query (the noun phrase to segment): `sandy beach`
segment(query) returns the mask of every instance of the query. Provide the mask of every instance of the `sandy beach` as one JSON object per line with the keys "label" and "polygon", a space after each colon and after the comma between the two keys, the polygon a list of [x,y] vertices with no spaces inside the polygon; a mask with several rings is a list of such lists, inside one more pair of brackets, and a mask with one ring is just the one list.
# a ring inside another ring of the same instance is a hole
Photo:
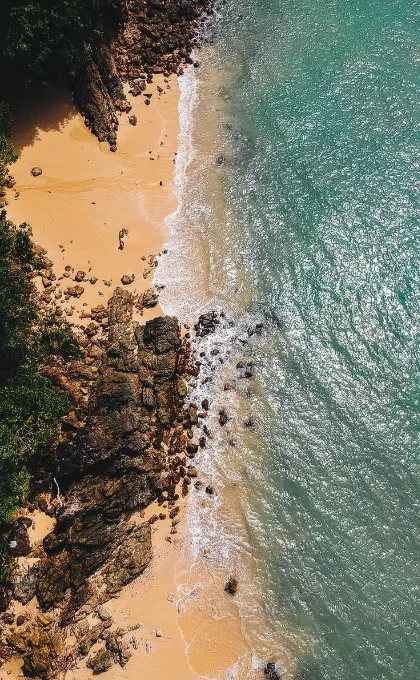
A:
{"label": "sandy beach", "polygon": [[[146,91],[152,104],[145,106],[145,97],[131,98],[132,111],[121,116],[117,153],[112,153],[106,143],[100,143],[90,132],[65,91],[49,87],[42,93],[37,92],[27,108],[20,108],[15,115],[14,140],[19,159],[12,169],[16,184],[8,194],[8,215],[15,223],[28,222],[31,226],[35,242],[45,248],[56,276],[53,302],[61,306],[69,321],[77,326],[97,304],[105,305],[124,275],[135,277],[126,289],[140,294],[151,287],[153,274],[168,235],[164,220],[176,207],[173,185],[174,164],[179,130],[178,111],[179,90],[176,78],[156,76]],[[103,674],[104,680],[138,680],[140,672],[148,680],[164,677],[173,680],[187,680],[202,677],[223,678],[226,670],[250,654],[241,632],[237,608],[233,599],[223,591],[223,581],[217,580],[201,564],[192,567],[184,501],[177,530],[172,536],[170,519],[153,524],[153,560],[144,573],[107,604],[115,625],[136,638],[132,656],[125,667],[115,666]],[[33,541],[39,543],[52,527],[53,521],[41,513],[36,519]],[[65,675],[67,680],[89,680],[92,672],[86,665],[86,659]],[[20,675],[22,666],[12,658],[0,671],[0,680]],[[80,297],[65,298],[63,293],[78,282],[84,289]],[[145,311],[137,319],[143,321],[163,313],[158,305]],[[41,167],[42,175],[35,177],[31,174],[32,167]],[[220,597],[218,615],[210,600]],[[154,514],[157,508],[150,506],[146,512],[146,518]],[[77,282],[77,271],[85,272],[84,280]],[[45,292],[41,279],[36,278],[38,290]],[[137,118],[136,126],[129,123],[129,115]],[[144,521],[144,514],[137,513],[137,521]],[[124,229],[122,250],[119,236]],[[183,603],[177,599],[182,591]],[[188,607],[184,601],[187,592]]]}
{"label": "sandy beach", "polygon": [[[101,143],[88,130],[70,98],[64,91],[49,87],[43,92],[36,91],[29,102],[16,108],[13,139],[19,160],[11,167],[17,185],[8,194],[8,215],[15,223],[28,222],[32,228],[35,242],[43,246],[52,262],[59,287],[54,294],[75,284],[74,278],[78,271],[85,272],[85,279],[79,283],[85,290],[80,297],[67,300],[62,296],[57,301],[75,324],[83,311],[99,304],[105,304],[125,274],[134,280],[127,287],[131,292],[141,293],[150,288],[157,256],[167,235],[164,219],[176,206],[172,187],[174,160],[177,145],[178,125],[178,88],[176,78],[172,76],[167,83],[158,75],[145,92],[152,95],[149,106],[145,97],[131,98],[132,109],[128,115],[121,115],[117,153],[110,152],[108,143]],[[144,320],[160,313],[159,307],[145,312]],[[35,177],[31,174],[32,167],[41,167],[42,175]],[[130,124],[129,115],[138,118],[135,126]],[[122,250],[119,235],[124,230]]]}

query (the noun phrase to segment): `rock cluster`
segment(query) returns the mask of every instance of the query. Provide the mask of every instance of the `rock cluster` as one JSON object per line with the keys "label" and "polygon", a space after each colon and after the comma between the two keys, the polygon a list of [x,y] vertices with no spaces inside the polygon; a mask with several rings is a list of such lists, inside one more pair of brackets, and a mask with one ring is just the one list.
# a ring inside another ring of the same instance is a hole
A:
{"label": "rock cluster", "polygon": [[21,654],[24,662],[23,669],[24,675],[30,677],[38,677],[47,680],[55,677],[59,668],[60,658],[64,641],[64,632],[57,627],[50,619],[39,614],[37,619],[18,632],[12,632],[6,635],[6,641],[10,648]]}
{"label": "rock cluster", "polygon": [[[90,398],[85,426],[78,429],[71,440],[63,444],[58,450],[55,475],[65,500],[63,508],[58,510],[56,528],[44,540],[45,557],[39,562],[36,574],[36,588],[39,605],[45,610],[58,606],[62,609],[62,622],[70,622],[83,605],[85,612],[108,599],[143,571],[151,559],[151,528],[148,522],[137,525],[129,519],[133,511],[143,508],[165,493],[175,501],[175,486],[180,480],[180,474],[175,471],[184,463],[179,455],[185,452],[186,440],[182,432],[197,418],[193,408],[185,411],[183,426],[179,424],[182,402],[179,387],[183,383],[182,376],[188,367],[188,357],[182,344],[177,320],[170,317],[156,318],[142,326],[132,324],[133,298],[128,291],[118,287],[108,305],[109,330],[106,350]],[[95,573],[97,577],[94,588],[91,578]]]}
{"label": "rock cluster", "polygon": [[[206,21],[212,4],[211,0],[167,0],[154,0],[152,4],[146,0],[116,0],[111,14],[103,16],[101,25],[97,26],[95,37],[86,47],[83,70],[75,75],[73,86],[76,98],[91,130],[102,141],[108,140],[111,150],[116,150],[117,132],[119,122],[117,112],[129,112],[131,107],[124,94],[123,82],[129,82],[131,96],[138,96],[144,91],[146,82],[151,82],[153,73],[162,73],[168,76],[172,73],[180,73],[184,64],[192,62],[190,54],[197,41],[201,24]],[[145,104],[150,104],[150,99],[145,99]]]}

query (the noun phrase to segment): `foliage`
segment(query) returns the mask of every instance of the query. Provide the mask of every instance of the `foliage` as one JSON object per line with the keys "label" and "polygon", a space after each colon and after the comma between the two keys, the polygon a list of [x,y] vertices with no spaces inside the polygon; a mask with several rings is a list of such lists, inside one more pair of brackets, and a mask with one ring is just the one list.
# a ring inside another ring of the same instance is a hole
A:
{"label": "foliage", "polygon": [[[45,264],[34,248],[30,230],[25,223],[17,228],[7,220],[5,210],[0,215],[0,288],[1,294],[0,317],[0,525],[10,521],[19,505],[24,499],[29,487],[28,465],[32,463],[36,454],[52,444],[57,437],[60,418],[66,413],[68,405],[65,395],[42,374],[42,367],[48,364],[55,355],[67,360],[80,355],[78,344],[72,335],[68,324],[53,315],[40,319],[34,298],[33,273]],[[0,545],[0,571],[4,571],[7,563],[3,541]]]}
{"label": "foliage", "polygon": [[10,131],[11,119],[9,107],[0,101],[0,190],[7,182],[9,178],[8,166],[16,160],[16,155],[15,157],[13,146],[10,140]]}
{"label": "foliage", "polygon": [[98,24],[102,11],[111,4],[110,0],[35,0],[2,0],[0,7],[0,59],[12,67],[15,75],[24,80],[30,80],[34,77],[39,78],[50,78],[73,75],[83,59],[84,48]]}

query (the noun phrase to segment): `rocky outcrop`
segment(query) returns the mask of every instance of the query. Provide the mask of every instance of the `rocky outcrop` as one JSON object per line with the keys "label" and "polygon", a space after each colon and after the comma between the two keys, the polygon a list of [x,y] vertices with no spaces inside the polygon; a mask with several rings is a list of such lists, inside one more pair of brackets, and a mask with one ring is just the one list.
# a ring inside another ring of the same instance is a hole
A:
{"label": "rocky outcrop", "polygon": [[90,129],[102,141],[108,140],[112,151],[116,149],[118,122],[117,112],[129,112],[131,107],[124,94],[123,82],[129,82],[131,96],[138,96],[143,92],[146,80],[150,81],[152,73],[179,73],[183,65],[191,61],[190,54],[198,38],[201,24],[213,3],[209,0],[169,0],[164,2],[159,0],[115,0],[108,8],[89,43],[84,46],[84,65],[76,74],[72,86],[76,99]]}
{"label": "rocky outcrop", "polygon": [[[188,363],[177,320],[170,317],[156,318],[142,326],[132,324],[133,298],[128,291],[118,287],[108,305],[109,329],[107,346],[90,399],[85,426],[77,430],[72,439],[62,445],[57,454],[57,477],[64,500],[63,507],[58,511],[56,528],[44,540],[45,557],[39,561],[36,577],[36,590],[39,603],[44,610],[59,606],[62,610],[62,622],[69,622],[82,606],[92,607],[108,599],[143,571],[151,559],[151,528],[148,522],[139,525],[129,520],[132,512],[145,507],[165,492],[174,494],[174,468],[184,462],[179,458],[168,466],[168,456],[172,455],[171,442],[178,437],[177,451],[185,451],[186,440],[181,438],[179,416],[182,399],[179,393],[181,377]],[[191,414],[185,410],[186,427],[191,423]]]}
{"label": "rocky outcrop", "polygon": [[35,622],[28,625],[25,629],[20,632],[12,632],[6,635],[6,641],[10,648],[22,655],[24,663],[23,668],[24,675],[30,677],[38,677],[47,680],[55,677],[59,668],[60,657],[64,640],[64,632],[60,630],[47,618],[40,615]]}

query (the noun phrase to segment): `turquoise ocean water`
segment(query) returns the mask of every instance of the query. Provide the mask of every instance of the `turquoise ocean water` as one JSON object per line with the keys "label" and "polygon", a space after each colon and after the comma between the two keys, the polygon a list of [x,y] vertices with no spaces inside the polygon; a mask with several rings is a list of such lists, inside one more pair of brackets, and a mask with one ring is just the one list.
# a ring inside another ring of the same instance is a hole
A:
{"label": "turquoise ocean water", "polygon": [[[202,466],[217,485],[236,490],[234,529],[221,500],[211,513],[196,508],[192,529],[198,548],[211,544],[221,564],[245,558],[250,569],[249,588],[239,599],[244,628],[259,657],[288,658],[290,676],[302,680],[417,680],[420,676],[420,570],[419,323],[419,90],[420,83],[419,4],[406,0],[229,0],[218,9],[211,41],[198,56],[202,66],[184,77],[181,115],[187,120],[178,160],[180,209],[171,219],[173,250],[182,266],[162,265],[162,277],[177,282],[164,301],[168,309],[189,318],[204,308],[220,306],[234,324],[213,342],[226,357],[212,396],[215,411],[226,402],[232,419],[227,431],[219,435]],[[244,381],[235,365],[241,359],[255,363],[254,377]],[[262,334],[250,337],[247,329],[260,320],[265,323]],[[234,391],[222,392],[225,379],[232,380]],[[252,418],[253,428],[244,427],[244,419]]]}

